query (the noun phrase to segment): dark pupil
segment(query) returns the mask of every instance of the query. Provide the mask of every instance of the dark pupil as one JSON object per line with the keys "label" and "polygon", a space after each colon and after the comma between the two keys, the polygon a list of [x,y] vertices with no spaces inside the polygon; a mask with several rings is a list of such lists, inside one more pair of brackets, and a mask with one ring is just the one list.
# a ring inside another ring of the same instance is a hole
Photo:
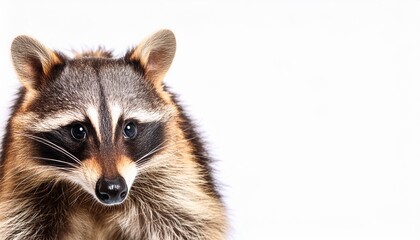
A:
{"label": "dark pupil", "polygon": [[131,139],[135,137],[137,133],[137,130],[135,125],[133,125],[135,124],[131,122],[127,124],[126,125],[124,129],[124,135],[126,138],[130,138]]}
{"label": "dark pupil", "polygon": [[78,140],[81,140],[85,138],[86,136],[86,132],[85,128],[81,125],[79,124],[77,124],[73,126],[71,130],[71,133],[73,137],[74,138]]}

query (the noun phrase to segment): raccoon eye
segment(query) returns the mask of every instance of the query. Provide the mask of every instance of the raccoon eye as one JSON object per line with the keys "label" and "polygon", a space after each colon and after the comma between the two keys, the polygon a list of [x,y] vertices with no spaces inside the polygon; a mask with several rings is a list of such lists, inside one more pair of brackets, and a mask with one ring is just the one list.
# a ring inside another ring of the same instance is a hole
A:
{"label": "raccoon eye", "polygon": [[132,139],[136,137],[137,133],[137,126],[132,122],[127,122],[129,123],[125,124],[123,131],[124,138],[128,139]]}
{"label": "raccoon eye", "polygon": [[75,124],[71,129],[71,134],[73,138],[79,141],[84,140],[86,138],[87,134],[87,132],[84,126],[80,124]]}

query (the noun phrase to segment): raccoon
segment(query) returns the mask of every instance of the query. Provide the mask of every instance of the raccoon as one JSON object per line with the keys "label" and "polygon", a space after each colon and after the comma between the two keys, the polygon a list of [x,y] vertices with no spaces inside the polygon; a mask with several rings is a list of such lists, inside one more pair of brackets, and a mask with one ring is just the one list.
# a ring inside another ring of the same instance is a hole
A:
{"label": "raccoon", "polygon": [[212,175],[211,160],[195,128],[174,95],[164,84],[163,79],[171,64],[175,54],[176,42],[174,34],[169,30],[161,30],[147,38],[130,50],[122,57],[113,57],[112,53],[102,49],[77,54],[72,58],[50,49],[28,36],[19,36],[14,39],[11,48],[12,60],[19,79],[22,85],[12,111],[3,140],[0,170],[0,239],[141,239],[206,239],[213,240],[226,238],[227,219],[224,205]]}

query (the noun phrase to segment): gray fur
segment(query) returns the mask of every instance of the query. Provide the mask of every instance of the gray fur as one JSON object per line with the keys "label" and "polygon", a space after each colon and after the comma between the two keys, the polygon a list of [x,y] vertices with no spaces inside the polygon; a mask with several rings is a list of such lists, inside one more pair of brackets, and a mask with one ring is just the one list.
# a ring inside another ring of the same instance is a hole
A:
{"label": "gray fur", "polygon": [[[192,124],[170,92],[165,87],[162,80],[170,65],[175,52],[175,38],[170,30],[162,30],[141,43],[123,58],[114,59],[109,52],[97,52],[83,53],[72,59],[46,48],[35,40],[25,36],[16,38],[12,48],[12,54],[19,78],[24,86],[15,105],[3,143],[2,163],[0,167],[0,239],[204,239],[224,239],[227,227],[226,218],[223,205],[212,178],[210,161]],[[118,205],[107,206],[99,202],[95,195],[95,184],[100,176],[111,175],[121,175],[132,184],[126,200]],[[151,124],[134,143],[123,138],[121,125],[134,116],[140,124]],[[82,143],[76,142],[71,137],[69,130],[74,122],[92,125],[90,129],[97,129]],[[137,153],[150,146],[154,146],[139,159]],[[63,159],[49,159],[50,154],[56,158],[62,155]],[[24,50],[16,50],[25,45]],[[148,156],[147,161],[139,161]]]}

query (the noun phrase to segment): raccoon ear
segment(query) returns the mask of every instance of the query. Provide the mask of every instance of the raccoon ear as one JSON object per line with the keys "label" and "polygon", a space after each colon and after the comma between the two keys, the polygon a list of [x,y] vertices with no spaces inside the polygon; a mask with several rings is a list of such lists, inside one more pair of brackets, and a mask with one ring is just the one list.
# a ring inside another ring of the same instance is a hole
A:
{"label": "raccoon ear", "polygon": [[139,61],[144,71],[146,78],[153,82],[155,84],[161,84],[162,80],[169,68],[173,60],[175,54],[176,48],[176,40],[174,35],[172,31],[168,30],[160,30],[151,36],[140,43],[133,51],[129,52],[128,58],[132,61]]}
{"label": "raccoon ear", "polygon": [[16,71],[22,84],[27,88],[33,89],[37,89],[41,85],[45,84],[46,78],[51,71],[53,67],[59,64],[63,63],[63,58],[53,51],[45,47],[40,43],[36,40],[30,37],[26,36],[17,36],[12,43],[11,50],[12,60]]}

